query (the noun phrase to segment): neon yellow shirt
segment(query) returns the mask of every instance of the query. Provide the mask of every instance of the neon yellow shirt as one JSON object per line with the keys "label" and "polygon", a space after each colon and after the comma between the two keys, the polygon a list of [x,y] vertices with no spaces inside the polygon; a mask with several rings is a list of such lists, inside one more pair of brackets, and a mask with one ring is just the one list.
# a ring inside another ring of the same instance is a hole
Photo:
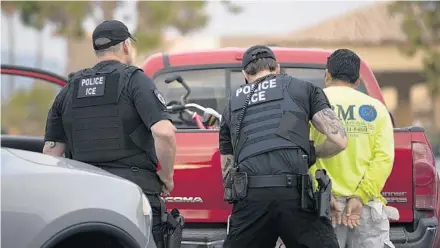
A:
{"label": "neon yellow shirt", "polygon": [[[330,86],[324,90],[334,111],[342,121],[348,136],[348,144],[346,150],[331,158],[317,159],[315,165],[309,170],[313,176],[317,168],[326,170],[332,180],[332,191],[335,196],[349,196],[356,195],[360,196],[365,204],[370,200],[376,199],[381,201],[386,205],[386,200],[382,197],[381,192],[387,179],[391,172],[394,159],[394,136],[392,123],[387,109],[380,101],[349,87],[339,86]],[[311,140],[315,141],[315,146],[323,143],[326,137],[319,132],[312,126],[310,134]]]}

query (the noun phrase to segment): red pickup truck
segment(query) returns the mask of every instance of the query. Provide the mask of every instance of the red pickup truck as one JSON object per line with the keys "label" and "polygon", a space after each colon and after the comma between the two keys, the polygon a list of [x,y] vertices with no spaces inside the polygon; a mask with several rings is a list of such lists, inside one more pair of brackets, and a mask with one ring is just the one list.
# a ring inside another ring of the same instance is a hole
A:
{"label": "red pickup truck", "polygon": [[[200,119],[193,119],[182,110],[172,112],[173,121],[177,129],[177,155],[175,179],[175,188],[171,196],[165,198],[168,208],[179,208],[185,217],[187,222],[184,232],[183,247],[221,247],[226,234],[226,225],[227,219],[232,207],[223,201],[223,192],[218,145],[218,130],[213,126],[206,128],[200,126]],[[395,128],[395,160],[393,170],[382,193],[391,206],[396,207],[400,213],[400,219],[391,223],[391,239],[397,248],[416,247],[440,247],[440,233],[436,231],[440,216],[439,185],[439,175],[436,169],[431,147],[425,136],[423,127],[414,127]],[[221,113],[226,102],[229,91],[244,83],[240,67],[244,48],[224,48],[223,49],[167,54],[158,54],[148,57],[143,66],[144,72],[153,79],[167,101],[177,103],[182,101],[181,96],[187,92],[180,83],[169,83],[177,78],[184,79],[191,92],[188,97],[188,109],[201,115],[209,110],[193,106],[209,107]],[[287,74],[304,79],[322,87],[326,60],[332,51],[313,49],[294,49],[277,47],[273,49],[281,66]],[[23,67],[2,65],[0,73],[42,79],[62,86],[66,83],[65,78],[44,71]],[[379,85],[367,64],[362,62],[361,70],[362,80],[359,90],[384,102]],[[2,134],[2,145],[26,150],[41,151],[43,143],[42,138],[17,136],[4,139]]]}
{"label": "red pickup truck", "polygon": [[[166,199],[170,208],[177,207],[183,212],[188,222],[183,242],[191,247],[219,247],[224,238],[227,218],[232,208],[223,201],[223,193],[218,146],[218,132],[214,129],[201,129],[180,116],[174,122],[177,128],[177,157],[175,179],[175,190]],[[438,247],[440,236],[436,231],[439,216],[438,185],[439,176],[436,170],[432,151],[422,127],[406,127],[404,128],[395,128],[395,160],[393,170],[382,193],[391,206],[396,207],[400,213],[400,219],[391,223],[391,240],[398,247]],[[146,74],[153,78],[157,86],[168,101],[179,101],[183,88],[177,84],[172,86],[164,83],[167,79],[177,74],[183,78],[191,90],[188,101],[222,112],[229,91],[244,83],[240,66],[244,49],[236,48],[223,48],[223,49],[167,54],[157,54],[147,58],[142,68]],[[294,49],[277,47],[273,49],[280,64],[287,74],[307,80],[322,87],[326,60],[332,51],[313,49]],[[367,64],[362,62],[361,70],[362,80],[360,91],[384,102],[379,85]]]}

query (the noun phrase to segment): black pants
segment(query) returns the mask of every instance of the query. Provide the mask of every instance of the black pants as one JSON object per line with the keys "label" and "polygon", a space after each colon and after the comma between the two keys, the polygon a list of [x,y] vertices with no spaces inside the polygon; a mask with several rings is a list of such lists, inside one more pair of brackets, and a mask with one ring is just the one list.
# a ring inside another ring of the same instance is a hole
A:
{"label": "black pants", "polygon": [[165,225],[161,220],[161,209],[160,202],[161,200],[159,195],[158,194],[156,195],[146,194],[151,206],[153,215],[152,222],[152,232],[154,240],[156,244],[157,248],[164,248],[164,237]]}
{"label": "black pants", "polygon": [[161,220],[161,209],[160,198],[161,184],[158,177],[156,173],[144,170],[133,171],[128,168],[118,168],[100,167],[103,169],[113,174],[117,175],[133,182],[137,184],[143,191],[147,197],[150,203],[152,210],[153,217],[152,220],[152,234],[157,247],[158,248],[163,248],[164,246],[165,224]]}
{"label": "black pants", "polygon": [[274,248],[279,236],[287,248],[339,248],[338,242],[334,231],[330,221],[318,217],[313,213],[300,210],[300,199],[278,198],[273,190],[263,189],[267,192],[259,191],[259,197],[253,197],[249,194],[247,198],[234,203],[230,222],[229,233],[224,243],[224,248]]}

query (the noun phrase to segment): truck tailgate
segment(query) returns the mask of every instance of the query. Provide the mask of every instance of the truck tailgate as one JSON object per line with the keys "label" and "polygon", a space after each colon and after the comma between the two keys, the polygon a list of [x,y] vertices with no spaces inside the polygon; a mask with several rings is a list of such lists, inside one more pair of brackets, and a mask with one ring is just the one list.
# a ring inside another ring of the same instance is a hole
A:
{"label": "truck tailgate", "polygon": [[412,163],[411,142],[412,140],[411,133],[405,129],[394,129],[395,149],[395,158],[392,172],[385,185],[382,194],[387,200],[389,205],[398,208],[400,215],[400,219],[393,222],[404,222],[408,223],[413,221],[413,168]]}
{"label": "truck tailgate", "polygon": [[166,197],[167,209],[178,208],[187,222],[226,222],[231,210],[231,206],[224,202],[219,149],[218,140],[218,130],[178,130],[176,134],[177,152],[174,181],[176,186],[170,196]]}

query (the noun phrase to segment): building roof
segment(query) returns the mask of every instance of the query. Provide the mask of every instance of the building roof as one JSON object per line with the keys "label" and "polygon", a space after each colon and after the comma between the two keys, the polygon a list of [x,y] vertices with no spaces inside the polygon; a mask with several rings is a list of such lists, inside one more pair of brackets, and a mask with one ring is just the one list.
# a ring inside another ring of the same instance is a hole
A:
{"label": "building roof", "polygon": [[394,16],[389,12],[388,8],[391,2],[382,2],[369,5],[369,6],[354,10],[345,15],[335,17],[303,29],[296,31],[284,36],[273,37],[272,40],[268,40],[263,37],[224,37],[221,44],[225,46],[230,46],[234,44],[240,45],[260,43],[274,43],[281,46],[286,45],[305,45],[309,46],[326,44],[330,45],[349,44],[375,45],[386,44],[397,44],[405,41],[406,37],[401,28],[401,16]]}

